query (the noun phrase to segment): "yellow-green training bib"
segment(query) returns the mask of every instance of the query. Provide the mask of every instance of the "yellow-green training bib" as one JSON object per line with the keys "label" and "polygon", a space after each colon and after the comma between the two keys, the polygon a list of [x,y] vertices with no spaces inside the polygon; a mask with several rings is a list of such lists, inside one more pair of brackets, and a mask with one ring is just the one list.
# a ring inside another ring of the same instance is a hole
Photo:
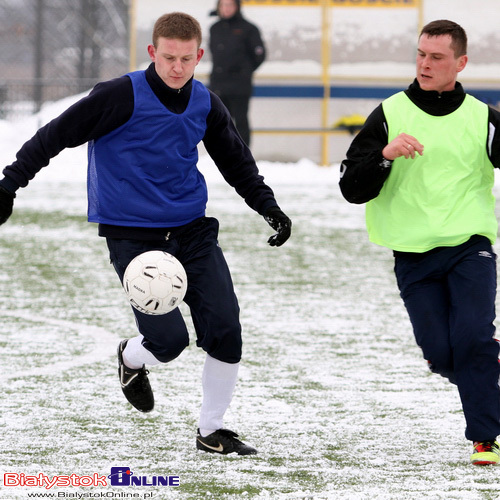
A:
{"label": "yellow-green training bib", "polygon": [[413,136],[424,146],[423,156],[417,155],[415,159],[398,158],[393,162],[391,172],[379,195],[366,204],[366,220],[370,241],[394,250],[410,252],[424,252],[439,246],[455,246],[465,242],[474,234],[485,235],[494,244],[497,233],[497,222],[494,211],[495,201],[492,191],[494,180],[493,166],[487,155],[488,125],[488,106],[468,94],[461,106],[454,112],[445,116],[433,116],[426,113],[413,104],[403,91],[382,102],[387,121],[389,142],[403,132]]}

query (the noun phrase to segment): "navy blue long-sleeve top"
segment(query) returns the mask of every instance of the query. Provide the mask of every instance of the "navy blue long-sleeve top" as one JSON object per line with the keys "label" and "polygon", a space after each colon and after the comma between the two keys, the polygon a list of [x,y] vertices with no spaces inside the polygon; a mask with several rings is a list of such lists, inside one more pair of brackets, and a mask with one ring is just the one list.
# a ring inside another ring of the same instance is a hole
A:
{"label": "navy blue long-sleeve top", "polygon": [[[134,108],[134,95],[130,77],[124,76],[97,84],[89,95],[78,101],[56,118],[38,130],[36,134],[22,146],[16,156],[16,161],[3,169],[4,178],[0,182],[5,189],[14,192],[21,187],[25,187],[40,169],[48,165],[50,160],[66,148],[76,147],[106,135],[127,122],[132,115]],[[253,155],[238,133],[226,108],[215,94],[210,92],[211,107],[206,120],[207,126],[203,142],[206,149],[225,179],[245,200],[250,207],[262,215],[272,206],[277,206],[273,192],[259,173]],[[192,87],[192,79],[181,89],[171,89],[159,78],[152,63],[145,72],[147,81],[156,96],[171,112],[182,113],[188,105]],[[156,229],[122,227],[99,224],[99,234],[103,236],[126,237],[148,237],[162,230]]]}

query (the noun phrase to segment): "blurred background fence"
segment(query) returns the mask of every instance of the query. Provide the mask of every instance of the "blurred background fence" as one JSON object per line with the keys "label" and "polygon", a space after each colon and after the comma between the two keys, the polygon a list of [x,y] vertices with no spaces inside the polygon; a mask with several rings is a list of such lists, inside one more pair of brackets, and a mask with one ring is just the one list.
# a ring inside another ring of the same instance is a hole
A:
{"label": "blurred background fence", "polygon": [[14,118],[38,111],[44,102],[56,100],[90,89],[97,81],[121,75],[129,69],[129,0],[0,0],[0,118]]}

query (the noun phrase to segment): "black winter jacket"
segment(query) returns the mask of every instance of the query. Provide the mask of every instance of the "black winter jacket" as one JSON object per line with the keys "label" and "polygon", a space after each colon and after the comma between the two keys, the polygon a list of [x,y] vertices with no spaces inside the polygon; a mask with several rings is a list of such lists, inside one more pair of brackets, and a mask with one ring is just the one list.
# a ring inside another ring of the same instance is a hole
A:
{"label": "black winter jacket", "polygon": [[252,73],[265,61],[266,53],[259,29],[242,17],[241,13],[237,12],[232,18],[219,20],[211,26],[209,46],[211,52],[213,64],[209,87],[218,95],[252,95]]}

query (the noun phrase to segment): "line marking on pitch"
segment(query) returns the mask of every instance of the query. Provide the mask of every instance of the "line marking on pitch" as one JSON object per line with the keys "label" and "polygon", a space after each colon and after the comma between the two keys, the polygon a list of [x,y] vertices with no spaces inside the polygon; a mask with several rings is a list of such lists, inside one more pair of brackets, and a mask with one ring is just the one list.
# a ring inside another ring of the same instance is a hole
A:
{"label": "line marking on pitch", "polygon": [[31,376],[49,375],[80,366],[106,360],[111,356],[115,354],[117,344],[119,339],[108,331],[103,328],[97,326],[57,319],[51,319],[43,316],[39,316],[30,314],[29,317],[21,311],[2,311],[1,316],[7,316],[19,318],[34,323],[41,323],[66,328],[71,330],[75,330],[85,338],[85,340],[89,340],[88,345],[93,341],[94,346],[91,351],[67,360],[48,364],[49,365],[19,371],[9,374],[3,374],[2,380],[14,379]]}

